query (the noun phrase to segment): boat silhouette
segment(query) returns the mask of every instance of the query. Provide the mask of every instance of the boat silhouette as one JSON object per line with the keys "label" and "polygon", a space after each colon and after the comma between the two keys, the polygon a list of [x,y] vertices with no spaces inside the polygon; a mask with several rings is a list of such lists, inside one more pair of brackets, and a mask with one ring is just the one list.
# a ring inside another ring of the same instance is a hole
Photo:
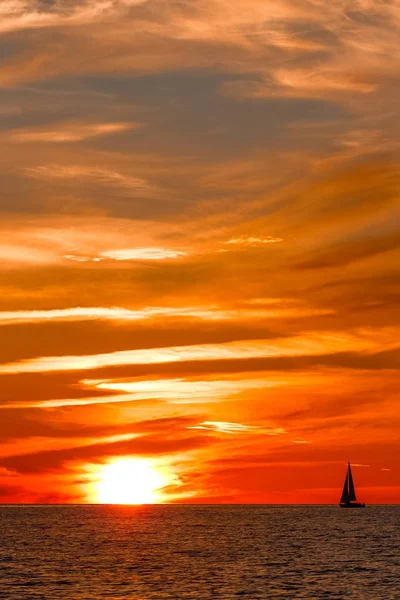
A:
{"label": "boat silhouette", "polygon": [[352,474],[350,462],[348,462],[348,466],[346,476],[342,493],[339,505],[342,508],[365,508],[365,504],[357,501],[355,489]]}

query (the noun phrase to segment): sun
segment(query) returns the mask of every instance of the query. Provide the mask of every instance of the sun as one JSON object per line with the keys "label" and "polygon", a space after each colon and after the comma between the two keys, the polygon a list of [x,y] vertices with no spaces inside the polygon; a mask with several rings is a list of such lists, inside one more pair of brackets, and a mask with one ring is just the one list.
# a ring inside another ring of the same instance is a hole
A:
{"label": "sun", "polygon": [[122,458],[113,461],[102,467],[98,475],[98,479],[94,486],[94,494],[96,502],[104,504],[150,504],[162,502],[162,488],[170,483],[168,475],[154,466],[151,462],[144,459]]}

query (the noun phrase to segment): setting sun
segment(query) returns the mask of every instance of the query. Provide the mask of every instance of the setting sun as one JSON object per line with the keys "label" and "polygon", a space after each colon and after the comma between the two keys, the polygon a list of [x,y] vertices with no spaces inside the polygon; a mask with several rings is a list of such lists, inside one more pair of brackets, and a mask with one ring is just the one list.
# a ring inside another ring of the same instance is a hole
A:
{"label": "setting sun", "polygon": [[100,472],[98,481],[95,485],[95,498],[96,502],[104,504],[149,504],[158,503],[162,500],[161,489],[169,484],[169,479],[166,473],[161,472],[148,461],[141,459],[122,458],[115,461],[104,466]]}

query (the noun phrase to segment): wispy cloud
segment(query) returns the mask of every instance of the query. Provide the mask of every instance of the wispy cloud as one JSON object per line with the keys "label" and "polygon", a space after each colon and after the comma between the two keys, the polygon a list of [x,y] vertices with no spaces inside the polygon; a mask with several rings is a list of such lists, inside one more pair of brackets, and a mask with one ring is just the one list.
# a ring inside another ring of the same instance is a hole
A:
{"label": "wispy cloud", "polygon": [[38,310],[0,311],[0,323],[8,324],[25,322],[68,321],[108,320],[122,321],[143,320],[165,318],[202,319],[212,321],[247,320],[284,318],[293,319],[314,316],[322,316],[334,314],[334,310],[307,308],[309,307],[278,308],[274,309],[268,307],[249,309],[226,309],[217,306],[167,307],[149,307],[134,309],[118,307],[74,307],[58,309]]}
{"label": "wispy cloud", "polygon": [[160,318],[192,318],[208,320],[229,319],[232,315],[230,311],[226,312],[222,310],[204,307],[149,307],[141,309],[129,309],[118,307],[71,307],[73,308],[42,310],[0,311],[0,323],[8,324],[26,322],[68,321],[105,320],[126,321],[130,321]]}
{"label": "wispy cloud", "polygon": [[182,257],[187,255],[187,252],[183,251],[164,248],[132,248],[130,249],[113,250],[102,252],[100,255],[101,258],[110,259],[118,261],[135,260],[157,260],[170,259]]}
{"label": "wispy cloud", "polygon": [[274,244],[279,243],[284,241],[282,238],[270,236],[250,237],[242,236],[237,238],[233,238],[223,243],[227,245],[242,246],[256,246],[268,244]]}
{"label": "wispy cloud", "polygon": [[94,256],[88,256],[76,254],[71,254],[63,255],[65,259],[80,263],[108,261],[158,261],[181,258],[189,255],[185,251],[166,248],[154,247],[143,247],[141,248],[136,248],[113,250],[109,250],[102,252]]}
{"label": "wispy cloud", "polygon": [[119,7],[139,5],[147,0],[80,0],[72,2],[63,0],[55,3],[47,3],[40,0],[5,0],[0,9],[0,16],[1,20],[0,31],[5,32],[59,26],[83,25],[90,23],[95,19],[107,18]]}
{"label": "wispy cloud", "polygon": [[[267,6],[253,0],[233,0],[230,12],[220,0],[212,0],[191,5],[183,3],[139,0],[102,0],[70,2],[62,1],[51,5],[34,0],[7,0],[2,7],[0,32],[9,32],[41,28],[44,36],[47,28],[75,28],[69,40],[62,39],[58,45],[53,44],[53,55],[38,54],[34,59],[30,57],[3,70],[3,80],[14,81],[31,77],[43,78],[48,73],[57,72],[99,70],[110,71],[167,69],[177,64],[183,67],[215,67],[215,63],[226,72],[250,74],[263,83],[264,94],[308,94],[317,96],[326,93],[372,93],[381,81],[379,69],[394,70],[398,53],[396,32],[399,12],[395,5],[372,0],[366,3],[361,0],[355,2],[352,11],[346,10],[340,2],[333,5],[323,5],[317,0],[298,2],[278,0]],[[97,65],[87,60],[86,34],[96,48]],[[82,50],[73,57],[64,48],[74,44]],[[136,40],[130,33],[139,26],[141,34]],[[143,51],[140,64],[135,60],[139,49]],[[182,46],[196,51],[181,53]],[[93,32],[91,24],[95,22],[99,31]],[[324,52],[323,68],[319,57]],[[209,56],[210,48],[219,49]]]}
{"label": "wispy cloud", "polygon": [[97,389],[115,392],[123,392],[132,395],[134,399],[144,400],[149,399],[162,399],[174,404],[210,403],[215,402],[219,399],[227,396],[234,395],[249,389],[262,388],[266,386],[266,382],[261,379],[251,379],[239,381],[235,380],[198,380],[190,379],[186,380],[182,379],[166,379],[162,380],[130,381],[121,381],[109,382],[85,380],[84,384]]}
{"label": "wispy cloud", "polygon": [[161,317],[191,317],[207,319],[212,317],[212,310],[197,308],[190,308],[152,307],[134,310],[117,307],[73,307],[62,309],[13,311],[0,311],[0,323],[9,323],[55,321],[62,321],[99,320],[103,319],[110,320],[140,320]]}
{"label": "wispy cloud", "polygon": [[129,195],[135,195],[135,194],[151,196],[159,192],[156,187],[145,180],[141,178],[123,174],[119,172],[108,169],[75,165],[65,165],[49,164],[41,166],[30,168],[26,171],[27,175],[40,179],[57,179],[69,181],[73,183],[82,182],[94,183],[114,188],[119,188]]}
{"label": "wispy cloud", "polygon": [[276,428],[251,425],[247,425],[233,422],[213,421],[205,421],[200,424],[188,427],[188,429],[199,429],[207,431],[212,431],[217,433],[238,434],[244,433],[251,434],[261,434],[273,436],[287,433],[283,428],[275,427]]}
{"label": "wispy cloud", "polygon": [[33,142],[66,143],[78,142],[89,138],[110,135],[125,132],[134,129],[140,125],[133,123],[109,123],[87,124],[72,124],[63,125],[57,128],[30,129],[14,130],[9,134],[12,140],[19,142]]}
{"label": "wispy cloud", "polygon": [[353,351],[364,352],[382,350],[397,346],[397,342],[393,338],[393,332],[377,332],[369,331],[356,334],[320,333],[311,333],[276,341],[245,341],[217,344],[213,344],[121,351],[97,355],[51,356],[25,360],[0,366],[0,373],[29,373],[95,369],[102,367],[135,364],[157,364],[187,361],[214,360],[227,360],[281,356],[317,356],[336,352]]}

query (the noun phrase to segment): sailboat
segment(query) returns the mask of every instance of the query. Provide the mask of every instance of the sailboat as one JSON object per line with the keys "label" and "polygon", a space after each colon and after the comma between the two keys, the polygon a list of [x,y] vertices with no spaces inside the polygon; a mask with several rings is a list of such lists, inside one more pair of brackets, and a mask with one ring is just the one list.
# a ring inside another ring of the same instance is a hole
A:
{"label": "sailboat", "polygon": [[350,462],[348,462],[348,467],[342,494],[339,505],[342,508],[365,508],[365,504],[357,501],[351,469]]}

